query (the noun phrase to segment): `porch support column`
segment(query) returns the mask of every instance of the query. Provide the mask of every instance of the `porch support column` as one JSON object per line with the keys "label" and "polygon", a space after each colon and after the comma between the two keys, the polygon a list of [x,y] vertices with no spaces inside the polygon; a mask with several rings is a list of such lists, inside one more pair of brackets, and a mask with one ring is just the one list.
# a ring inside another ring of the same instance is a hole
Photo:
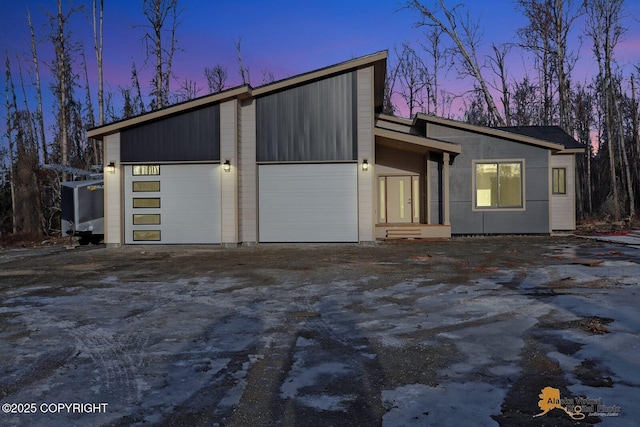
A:
{"label": "porch support column", "polygon": [[450,155],[448,152],[444,152],[443,155],[442,179],[443,191],[443,225],[450,225],[450,198],[449,183],[450,175],[449,171]]}

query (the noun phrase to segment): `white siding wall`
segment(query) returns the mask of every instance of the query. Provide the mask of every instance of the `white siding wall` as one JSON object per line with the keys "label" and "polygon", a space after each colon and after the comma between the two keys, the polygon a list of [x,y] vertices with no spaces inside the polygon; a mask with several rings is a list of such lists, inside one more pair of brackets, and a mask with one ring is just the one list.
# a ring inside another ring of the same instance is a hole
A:
{"label": "white siding wall", "polygon": [[576,193],[575,186],[575,155],[551,155],[551,168],[557,168],[562,167],[566,168],[566,195],[556,195],[552,194],[551,213],[551,228],[554,230],[574,230],[576,227],[576,204],[575,197]]}
{"label": "white siding wall", "polygon": [[[374,102],[373,98],[374,90],[374,67],[368,67],[357,71],[357,110],[358,144],[357,148],[358,154],[358,240],[362,242],[374,240],[375,209],[374,184],[375,169],[374,148]],[[369,167],[368,171],[363,171],[361,166],[364,159],[368,159]]]}
{"label": "white siding wall", "polygon": [[239,156],[239,199],[240,241],[248,243],[257,243],[257,176],[256,153],[256,115],[255,100],[248,100],[241,103],[240,114],[240,136],[238,152]]}
{"label": "white siding wall", "polygon": [[238,193],[237,183],[238,165],[237,148],[237,113],[238,105],[236,99],[220,104],[220,160],[222,165],[226,160],[230,160],[231,167],[229,172],[221,171],[221,198],[220,202],[222,226],[222,244],[234,244],[238,243]]}
{"label": "white siding wall", "polygon": [[359,165],[352,163],[340,163],[338,164],[284,164],[259,166],[259,182],[260,242],[358,242],[358,233],[357,170]]}
{"label": "white siding wall", "polygon": [[122,197],[122,167],[120,164],[120,133],[109,135],[104,138],[104,161],[107,166],[111,161],[116,165],[115,174],[104,173],[104,195],[105,235],[104,242],[109,247],[113,247],[122,245],[122,209],[121,205]]}

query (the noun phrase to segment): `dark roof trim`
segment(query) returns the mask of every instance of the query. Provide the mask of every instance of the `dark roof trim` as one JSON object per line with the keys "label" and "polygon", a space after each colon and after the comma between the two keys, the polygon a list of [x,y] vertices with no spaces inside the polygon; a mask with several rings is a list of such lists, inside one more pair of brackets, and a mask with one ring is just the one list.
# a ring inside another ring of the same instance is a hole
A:
{"label": "dark roof trim", "polygon": [[585,146],[577,141],[570,135],[558,126],[516,126],[514,127],[496,127],[495,129],[535,138],[552,142],[563,145],[566,152],[585,152]]}

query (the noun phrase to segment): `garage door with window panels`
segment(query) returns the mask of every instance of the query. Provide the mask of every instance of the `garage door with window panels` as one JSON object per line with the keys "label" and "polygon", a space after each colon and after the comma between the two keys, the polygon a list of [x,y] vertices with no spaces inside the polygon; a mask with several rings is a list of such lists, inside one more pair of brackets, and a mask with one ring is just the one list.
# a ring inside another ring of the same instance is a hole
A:
{"label": "garage door with window panels", "polygon": [[142,243],[149,244],[217,244],[221,242],[220,185],[220,164],[159,164],[154,165],[124,165],[125,243],[130,244]]}

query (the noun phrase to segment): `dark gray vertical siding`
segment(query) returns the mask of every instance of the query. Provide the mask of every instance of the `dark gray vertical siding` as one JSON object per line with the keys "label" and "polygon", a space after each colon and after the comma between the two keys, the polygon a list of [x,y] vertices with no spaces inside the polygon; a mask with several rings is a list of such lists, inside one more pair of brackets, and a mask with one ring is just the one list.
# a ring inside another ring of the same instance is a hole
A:
{"label": "dark gray vertical siding", "polygon": [[220,159],[220,127],[219,104],[188,112],[125,130],[121,134],[121,161],[128,162],[176,161],[204,161]]}
{"label": "dark gray vertical siding", "polygon": [[257,99],[256,109],[257,123],[257,160],[262,162],[275,161],[279,162],[300,161],[330,161],[353,160],[357,159],[356,131],[357,127],[356,100],[356,74],[353,72],[336,76],[273,94]]}

